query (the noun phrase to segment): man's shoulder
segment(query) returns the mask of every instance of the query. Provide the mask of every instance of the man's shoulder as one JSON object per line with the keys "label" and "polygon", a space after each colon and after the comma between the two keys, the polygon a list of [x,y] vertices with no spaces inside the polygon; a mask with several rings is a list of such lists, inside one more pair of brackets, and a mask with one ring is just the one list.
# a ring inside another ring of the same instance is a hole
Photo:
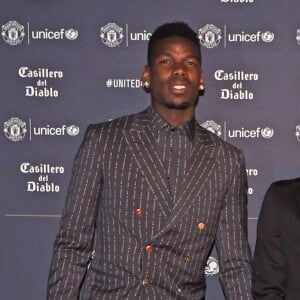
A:
{"label": "man's shoulder", "polygon": [[300,191],[300,178],[296,178],[294,179],[290,179],[277,181],[272,183],[268,189],[268,190],[265,197],[265,201],[267,201],[267,203],[271,203],[271,204],[275,210],[275,206],[277,211],[284,210],[285,210],[287,205],[289,208],[292,202],[293,204],[295,199],[299,199]]}
{"label": "man's shoulder", "polygon": [[271,192],[280,193],[292,193],[295,191],[299,193],[300,191],[300,177],[297,178],[284,180],[277,181],[272,183],[269,189]]}
{"label": "man's shoulder", "polygon": [[117,118],[108,120],[103,122],[91,124],[88,126],[88,130],[99,131],[112,131],[122,129],[130,128],[133,122],[145,113],[144,112],[143,110],[142,112],[128,115],[124,115]]}

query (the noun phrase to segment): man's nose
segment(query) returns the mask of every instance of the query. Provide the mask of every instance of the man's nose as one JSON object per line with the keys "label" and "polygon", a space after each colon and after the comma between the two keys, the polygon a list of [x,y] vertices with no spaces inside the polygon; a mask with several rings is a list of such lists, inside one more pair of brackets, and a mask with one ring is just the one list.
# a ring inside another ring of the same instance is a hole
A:
{"label": "man's nose", "polygon": [[172,75],[175,76],[181,75],[182,76],[186,76],[187,74],[186,69],[183,63],[175,63],[173,66]]}

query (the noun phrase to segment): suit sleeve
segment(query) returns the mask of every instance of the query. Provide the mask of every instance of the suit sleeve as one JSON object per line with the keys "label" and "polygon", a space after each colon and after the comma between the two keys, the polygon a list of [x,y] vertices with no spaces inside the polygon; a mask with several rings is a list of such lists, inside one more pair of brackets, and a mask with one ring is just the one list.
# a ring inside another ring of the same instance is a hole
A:
{"label": "suit sleeve", "polygon": [[220,262],[220,280],[226,299],[241,299],[245,300],[252,299],[251,290],[251,256],[247,238],[247,181],[244,158],[242,154],[238,153],[237,158],[231,158],[229,170],[232,169],[232,176],[228,181],[226,194],[222,205],[216,239],[216,246]]}
{"label": "suit sleeve", "polygon": [[285,299],[285,291],[286,269],[285,270],[286,260],[283,251],[281,238],[278,226],[278,222],[280,222],[280,218],[278,218],[279,209],[275,200],[276,190],[274,183],[266,193],[258,220],[257,231],[257,238],[254,255],[253,264],[253,295],[255,300],[265,299],[266,300],[274,300]]}
{"label": "suit sleeve", "polygon": [[99,149],[97,143],[99,135],[94,126],[90,126],[87,130],[83,141],[78,151],[73,164],[72,175],[68,189],[66,201],[62,215],[59,232],[54,243],[54,251],[49,275],[47,299],[59,299],[63,300],[72,299],[78,299],[80,287],[87,269],[87,265],[91,257],[92,252],[95,224],[102,178],[100,163],[100,155],[97,153]]}

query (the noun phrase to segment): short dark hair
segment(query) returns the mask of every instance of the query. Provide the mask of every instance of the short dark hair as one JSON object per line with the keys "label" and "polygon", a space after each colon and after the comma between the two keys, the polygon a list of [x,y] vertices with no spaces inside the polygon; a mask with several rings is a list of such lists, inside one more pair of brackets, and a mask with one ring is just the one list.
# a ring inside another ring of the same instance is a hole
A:
{"label": "short dark hair", "polygon": [[186,23],[182,22],[173,22],[171,23],[166,23],[160,26],[154,31],[149,40],[148,46],[147,57],[147,62],[149,66],[150,62],[150,61],[154,46],[157,41],[160,40],[171,37],[181,37],[185,38],[189,40],[196,45],[199,50],[200,59],[201,61],[201,55],[200,42],[198,37],[195,31],[189,27]]}

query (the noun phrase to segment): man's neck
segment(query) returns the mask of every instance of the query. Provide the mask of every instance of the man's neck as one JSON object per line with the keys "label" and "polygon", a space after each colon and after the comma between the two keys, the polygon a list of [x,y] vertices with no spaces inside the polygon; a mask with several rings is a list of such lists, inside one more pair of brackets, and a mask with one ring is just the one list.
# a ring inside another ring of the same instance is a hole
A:
{"label": "man's neck", "polygon": [[160,106],[156,107],[158,106],[152,104],[153,108],[170,124],[175,127],[177,127],[191,120],[194,114],[194,109],[193,107],[189,107],[185,109],[173,109],[165,107]]}

